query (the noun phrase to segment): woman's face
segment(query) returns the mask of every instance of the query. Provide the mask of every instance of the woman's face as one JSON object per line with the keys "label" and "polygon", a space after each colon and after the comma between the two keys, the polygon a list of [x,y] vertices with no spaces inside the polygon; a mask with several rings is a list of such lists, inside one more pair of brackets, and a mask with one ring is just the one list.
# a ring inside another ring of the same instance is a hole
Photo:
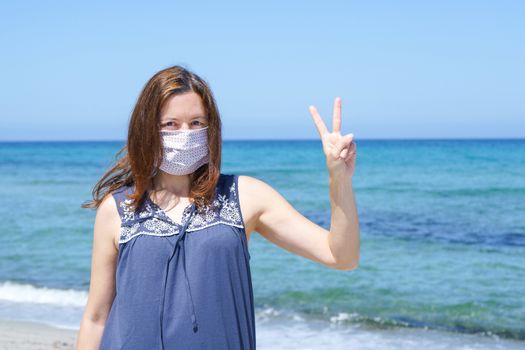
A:
{"label": "woman's face", "polygon": [[160,123],[161,130],[177,130],[198,129],[208,126],[208,117],[204,108],[201,97],[196,92],[189,92],[184,94],[174,95],[168,98],[161,110]]}

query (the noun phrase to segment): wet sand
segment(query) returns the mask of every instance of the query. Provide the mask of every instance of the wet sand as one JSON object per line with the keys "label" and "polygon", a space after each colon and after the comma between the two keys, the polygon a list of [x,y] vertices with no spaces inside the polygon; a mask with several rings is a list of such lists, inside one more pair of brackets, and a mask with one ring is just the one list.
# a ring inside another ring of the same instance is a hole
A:
{"label": "wet sand", "polygon": [[78,331],[53,327],[48,325],[34,322],[24,321],[0,320],[0,350],[25,350],[70,349],[75,349],[76,342],[76,338]]}

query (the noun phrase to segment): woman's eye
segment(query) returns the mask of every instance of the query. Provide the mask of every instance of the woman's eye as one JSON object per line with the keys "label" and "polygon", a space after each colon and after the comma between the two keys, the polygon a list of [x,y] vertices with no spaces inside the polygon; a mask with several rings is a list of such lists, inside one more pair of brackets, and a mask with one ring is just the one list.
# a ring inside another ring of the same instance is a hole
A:
{"label": "woman's eye", "polygon": [[[162,129],[163,128],[172,129],[177,128],[177,124],[175,122],[171,121],[160,124]],[[205,126],[205,123],[201,122],[202,121],[194,120],[196,121],[192,121],[192,126]]]}

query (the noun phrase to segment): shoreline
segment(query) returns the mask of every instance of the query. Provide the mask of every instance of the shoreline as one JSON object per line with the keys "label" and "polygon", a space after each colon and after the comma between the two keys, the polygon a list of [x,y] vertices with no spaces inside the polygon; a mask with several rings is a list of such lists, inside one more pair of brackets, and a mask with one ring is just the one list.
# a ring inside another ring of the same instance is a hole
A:
{"label": "shoreline", "polygon": [[0,319],[0,350],[28,350],[55,349],[66,350],[75,349],[76,341],[78,330],[60,328],[43,323],[34,321],[28,321]]}
{"label": "shoreline", "polygon": [[[412,350],[424,348],[431,350],[476,348],[477,349],[505,350],[522,349],[524,342],[508,339],[482,337],[470,334],[450,333],[433,330],[410,329],[384,330],[370,330],[360,327],[353,327],[342,330],[335,326],[325,327],[320,323],[302,323],[291,326],[286,322],[278,322],[259,321],[257,328],[257,348],[263,350],[287,349],[295,348],[323,349],[328,347],[337,350],[357,349],[370,350],[380,349],[391,350]],[[47,349],[64,350],[75,350],[78,330],[60,327],[36,321],[4,319],[0,317],[0,350],[43,350]]]}

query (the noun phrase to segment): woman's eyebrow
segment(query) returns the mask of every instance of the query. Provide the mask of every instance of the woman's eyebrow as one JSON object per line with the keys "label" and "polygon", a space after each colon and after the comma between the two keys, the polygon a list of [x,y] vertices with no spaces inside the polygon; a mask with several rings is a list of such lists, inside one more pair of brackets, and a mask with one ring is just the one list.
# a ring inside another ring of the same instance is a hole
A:
{"label": "woman's eyebrow", "polygon": [[[176,117],[167,117],[161,121],[163,121],[163,122],[171,120],[178,120],[176,121],[180,120]],[[202,119],[207,119],[207,116],[196,116],[194,117],[193,117],[189,120]]]}

